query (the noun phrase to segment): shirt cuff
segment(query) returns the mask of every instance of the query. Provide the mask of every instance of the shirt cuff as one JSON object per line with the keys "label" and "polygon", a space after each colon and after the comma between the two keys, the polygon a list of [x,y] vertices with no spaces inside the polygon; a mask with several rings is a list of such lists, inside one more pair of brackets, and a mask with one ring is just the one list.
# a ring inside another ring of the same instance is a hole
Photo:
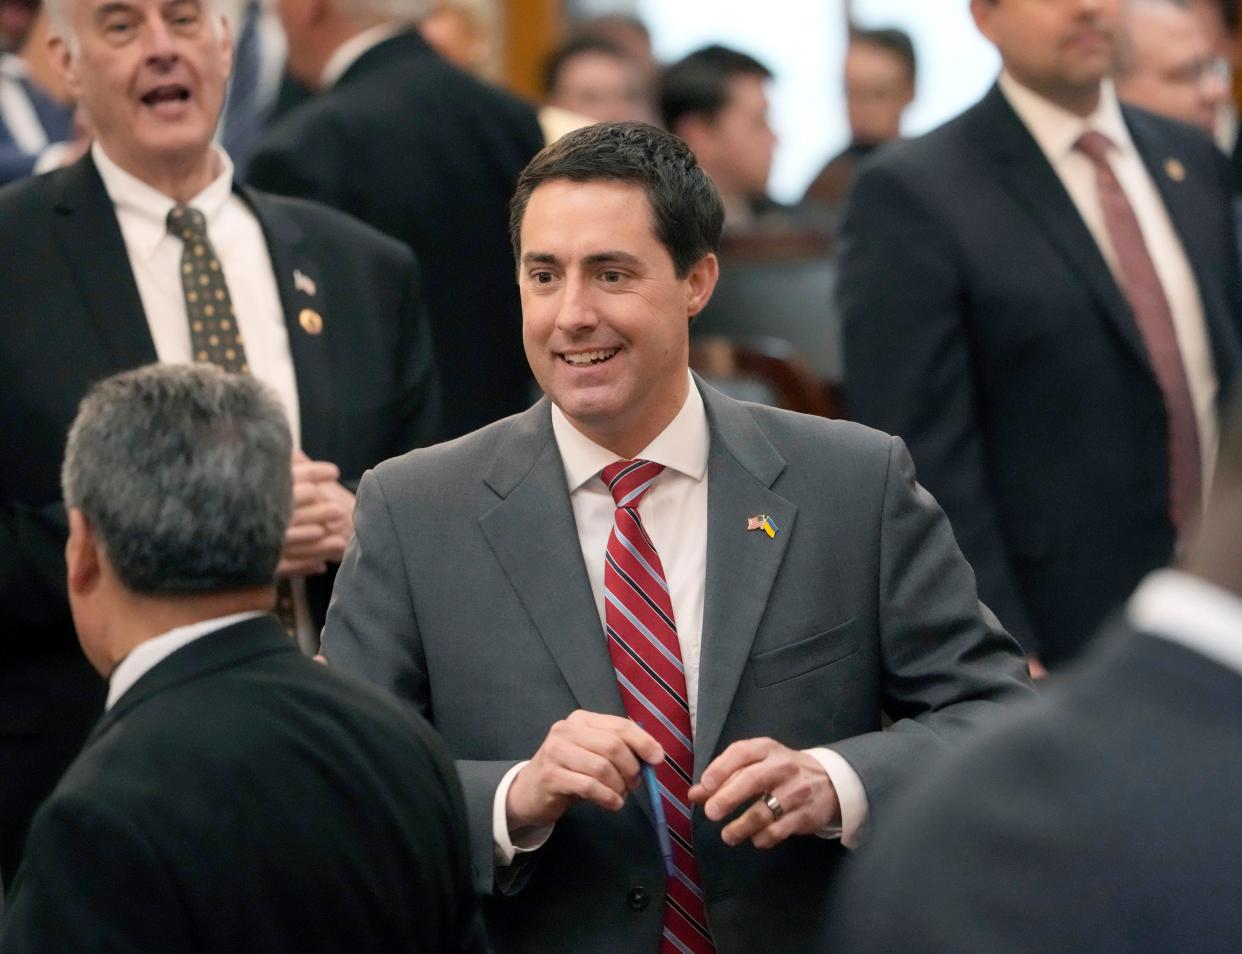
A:
{"label": "shirt cuff", "polygon": [[550,836],[554,826],[550,825],[524,829],[515,834],[509,832],[506,815],[506,806],[507,794],[518,772],[529,763],[529,759],[517,763],[508,770],[499,782],[493,802],[493,825],[494,859],[497,866],[505,867],[511,864],[517,854],[535,851],[543,845]]}
{"label": "shirt cuff", "polygon": [[859,836],[869,811],[869,803],[861,780],[856,772],[843,756],[828,748],[815,748],[804,751],[819,762],[826,772],[836,791],[840,808],[840,825],[827,826],[816,834],[825,838],[840,838],[844,847],[852,850],[858,846]]}

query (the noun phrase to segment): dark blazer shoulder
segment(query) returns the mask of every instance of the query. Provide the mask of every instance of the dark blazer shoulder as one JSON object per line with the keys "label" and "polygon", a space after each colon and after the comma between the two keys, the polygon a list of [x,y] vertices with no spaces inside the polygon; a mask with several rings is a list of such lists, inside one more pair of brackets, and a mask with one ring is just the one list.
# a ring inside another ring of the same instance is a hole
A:
{"label": "dark blazer shoulder", "polygon": [[329,241],[341,249],[361,249],[367,254],[378,254],[401,260],[413,260],[413,254],[408,246],[349,214],[317,201],[280,195],[246,186],[240,189],[261,221],[286,221],[294,223],[316,239]]}

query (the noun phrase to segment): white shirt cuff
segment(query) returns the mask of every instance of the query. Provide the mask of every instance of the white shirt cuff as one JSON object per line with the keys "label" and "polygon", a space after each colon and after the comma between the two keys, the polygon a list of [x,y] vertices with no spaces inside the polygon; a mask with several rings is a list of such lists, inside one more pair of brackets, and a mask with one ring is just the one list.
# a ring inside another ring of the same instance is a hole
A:
{"label": "white shirt cuff", "polygon": [[844,757],[830,748],[814,748],[805,751],[822,765],[836,791],[840,808],[840,825],[827,827],[818,833],[821,838],[840,838],[844,847],[851,850],[857,847],[860,833],[869,812],[869,803],[861,779]]}
{"label": "white shirt cuff", "polygon": [[516,855],[537,850],[547,841],[553,829],[553,825],[524,829],[515,836],[509,832],[506,815],[507,794],[518,772],[529,763],[529,759],[517,763],[503,776],[498,785],[493,804],[493,825],[494,859],[497,866],[506,867],[512,863]]}

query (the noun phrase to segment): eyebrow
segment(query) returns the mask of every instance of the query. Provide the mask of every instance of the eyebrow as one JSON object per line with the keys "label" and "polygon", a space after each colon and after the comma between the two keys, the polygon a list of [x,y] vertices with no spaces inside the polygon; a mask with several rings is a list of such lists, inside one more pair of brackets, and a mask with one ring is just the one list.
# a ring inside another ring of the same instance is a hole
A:
{"label": "eyebrow", "polygon": [[113,14],[126,13],[132,11],[132,4],[125,2],[110,2],[97,7],[94,12],[94,18],[98,20],[109,16]]}
{"label": "eyebrow", "polygon": [[[640,265],[640,259],[632,254],[619,250],[608,250],[587,255],[582,261],[588,265],[597,265],[607,263],[614,263],[630,265]],[[560,264],[560,260],[556,255],[546,252],[527,252],[522,257],[523,264],[545,264],[556,265]]]}

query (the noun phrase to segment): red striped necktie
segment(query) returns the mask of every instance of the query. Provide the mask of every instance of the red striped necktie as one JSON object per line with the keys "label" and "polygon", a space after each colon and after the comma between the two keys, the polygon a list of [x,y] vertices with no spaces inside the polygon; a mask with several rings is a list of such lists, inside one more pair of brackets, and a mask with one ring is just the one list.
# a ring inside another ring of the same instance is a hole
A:
{"label": "red striped necktie", "polygon": [[612,531],[607,544],[604,579],[606,628],[609,648],[627,715],[661,743],[666,760],[655,769],[672,849],[672,869],[667,878],[661,954],[711,954],[715,950],[707,923],[703,895],[694,855],[689,794],[694,763],[692,737],[685,676],[672,604],[661,561],[637,511],[640,501],[665,467],[646,461],[618,461],[603,470],[601,476],[611,492],[617,507]]}

